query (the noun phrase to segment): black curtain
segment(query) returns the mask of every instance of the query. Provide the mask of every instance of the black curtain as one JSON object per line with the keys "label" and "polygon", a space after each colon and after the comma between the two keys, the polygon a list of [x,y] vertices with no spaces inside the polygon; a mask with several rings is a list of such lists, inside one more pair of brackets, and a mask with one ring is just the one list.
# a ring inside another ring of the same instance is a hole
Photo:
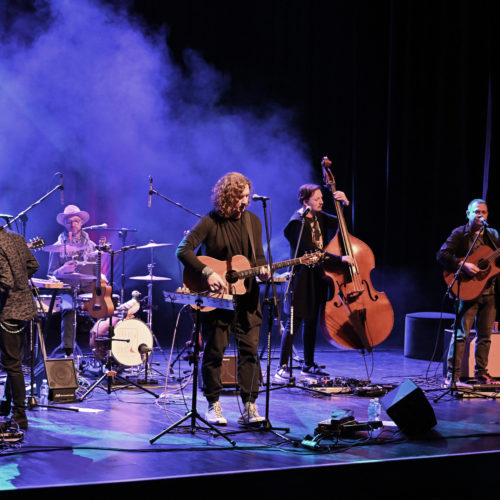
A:
{"label": "black curtain", "polygon": [[[346,214],[351,233],[368,244],[376,256],[376,266],[371,276],[374,287],[387,293],[397,316],[394,331],[386,343],[402,345],[405,313],[441,309],[445,287],[434,255],[453,228],[465,222],[465,208],[471,199],[488,195],[491,224],[499,222],[500,205],[494,188],[498,185],[497,117],[499,113],[498,18],[495,1],[364,0],[274,0],[245,2],[186,0],[169,2],[137,0],[129,7],[153,27],[167,24],[166,41],[174,58],[182,65],[184,50],[195,49],[211,64],[231,77],[232,83],[220,105],[245,106],[264,110],[271,101],[293,111],[294,123],[310,151],[311,164],[317,167],[315,182],[321,182],[321,158],[327,154],[332,160],[337,186],[351,197],[353,209]],[[484,193],[485,151],[490,152],[488,193]],[[444,302],[445,311],[451,310],[451,303]],[[492,119],[488,127],[488,108]]]}

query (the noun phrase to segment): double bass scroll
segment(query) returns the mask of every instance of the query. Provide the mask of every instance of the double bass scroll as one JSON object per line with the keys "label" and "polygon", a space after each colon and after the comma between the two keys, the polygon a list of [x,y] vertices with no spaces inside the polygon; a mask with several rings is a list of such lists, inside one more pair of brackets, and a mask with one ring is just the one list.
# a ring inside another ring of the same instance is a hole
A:
{"label": "double bass scroll", "polygon": [[[371,352],[373,346],[377,345],[386,339],[392,331],[394,320],[394,315],[392,307],[385,293],[376,291],[373,287],[370,280],[370,274],[375,265],[374,255],[370,247],[360,240],[349,234],[342,210],[341,202],[333,197],[338,221],[339,229],[334,239],[325,247],[326,252],[338,255],[349,255],[353,258],[354,264],[344,264],[341,269],[330,270],[325,267],[325,272],[333,281],[335,285],[335,296],[326,303],[321,313],[321,323],[322,331],[327,341],[340,348],[358,349]],[[325,183],[333,195],[336,190],[335,180],[330,169],[331,161],[325,156],[322,161],[322,166]]]}

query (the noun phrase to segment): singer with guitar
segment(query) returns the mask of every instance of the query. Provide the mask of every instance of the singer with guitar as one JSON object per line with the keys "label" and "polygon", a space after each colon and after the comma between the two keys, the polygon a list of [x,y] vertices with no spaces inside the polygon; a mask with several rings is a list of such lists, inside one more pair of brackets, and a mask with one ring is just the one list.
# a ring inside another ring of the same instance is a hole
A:
{"label": "singer with guitar", "polygon": [[[472,327],[476,325],[475,375],[479,383],[491,383],[491,378],[487,371],[492,328],[497,312],[496,300],[499,296],[499,281],[494,272],[498,265],[495,261],[488,263],[487,258],[477,260],[473,257],[478,254],[484,255],[493,254],[500,244],[499,235],[496,230],[488,226],[488,209],[486,201],[482,199],[474,199],[469,203],[466,213],[468,221],[466,225],[456,227],[437,253],[437,260],[443,266],[446,281],[450,273],[454,274],[459,268],[467,252],[471,250],[470,255],[463,267],[460,287],[464,289],[466,301],[459,292],[459,300],[456,346],[452,337],[448,354],[448,370],[445,385],[450,386],[453,381],[458,382],[465,343]],[[479,235],[473,248],[470,248],[478,234]],[[457,368],[453,374],[453,366]],[[453,289],[457,294],[457,287]],[[470,293],[474,289],[478,291]]]}
{"label": "singer with guitar", "polygon": [[[234,286],[225,277],[198,258],[195,252],[200,247],[204,255],[222,261],[230,266],[232,257],[241,256],[247,258],[251,266],[261,266],[258,272],[261,279],[267,280],[270,276],[262,245],[262,226],[258,216],[246,210],[249,203],[252,182],[240,173],[232,172],[221,177],[214,186],[212,198],[213,210],[203,217],[182,241],[178,246],[176,254],[185,267],[199,276],[206,292],[217,294],[232,294]],[[230,331],[235,334],[238,356],[238,383],[245,410],[237,422],[244,425],[257,424],[265,420],[258,413],[255,401],[258,395],[259,373],[258,348],[259,338],[259,329],[262,319],[259,298],[259,289],[254,277],[249,277],[244,280],[244,293],[235,292],[235,311],[219,309],[202,313],[202,331],[205,343],[202,364],[203,390],[208,403],[208,410],[204,418],[213,425],[226,425],[227,421],[222,412],[219,396],[222,389],[221,370],[224,353],[229,341]]]}
{"label": "singer with guitar", "polygon": [[[58,249],[50,253],[48,268],[48,275],[54,276],[63,282],[78,288],[79,293],[90,293],[95,280],[91,275],[95,275],[96,269],[96,245],[82,227],[90,218],[89,213],[80,209],[75,205],[67,205],[62,213],[57,214],[56,220],[59,224],[65,227],[65,231],[59,234],[58,238],[53,247]],[[74,325],[76,314],[74,299],[70,294],[62,294],[61,299],[62,316],[61,321],[61,346],[65,354],[70,357],[73,353],[75,338],[75,333]],[[88,275],[88,279],[80,279],[78,275]]]}

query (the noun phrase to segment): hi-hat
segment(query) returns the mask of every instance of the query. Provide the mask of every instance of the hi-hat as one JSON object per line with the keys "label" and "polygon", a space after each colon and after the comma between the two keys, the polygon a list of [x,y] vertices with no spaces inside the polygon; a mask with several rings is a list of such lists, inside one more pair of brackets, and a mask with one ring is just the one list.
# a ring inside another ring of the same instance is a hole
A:
{"label": "hi-hat", "polygon": [[147,281],[164,281],[171,280],[171,278],[165,277],[155,276],[151,275],[146,275],[144,276],[134,276],[129,278],[129,279]]}
{"label": "hi-hat", "polygon": [[160,247],[174,245],[171,243],[156,243],[153,241],[149,241],[151,242],[147,244],[142,246],[137,246],[136,249],[148,249]]}
{"label": "hi-hat", "polygon": [[86,249],[87,245],[84,244],[69,243],[65,244],[58,244],[48,245],[42,248],[47,252],[70,253],[78,252],[78,251]]}

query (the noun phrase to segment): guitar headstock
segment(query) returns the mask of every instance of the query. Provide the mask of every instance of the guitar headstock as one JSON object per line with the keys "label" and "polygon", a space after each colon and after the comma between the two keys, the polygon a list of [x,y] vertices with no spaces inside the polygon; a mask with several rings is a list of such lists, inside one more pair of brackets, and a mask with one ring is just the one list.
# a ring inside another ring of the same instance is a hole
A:
{"label": "guitar headstock", "polygon": [[300,263],[307,266],[313,266],[317,264],[323,257],[323,252],[318,250],[312,253],[307,253],[300,257]]}
{"label": "guitar headstock", "polygon": [[332,192],[336,192],[336,184],[335,179],[331,171],[331,167],[332,163],[330,159],[329,158],[325,156],[322,160],[321,164],[323,172],[323,177],[325,185],[329,186]]}
{"label": "guitar headstock", "polygon": [[29,243],[27,243],[29,249],[32,250],[37,250],[45,246],[45,242],[43,238],[38,237],[30,239]]}

